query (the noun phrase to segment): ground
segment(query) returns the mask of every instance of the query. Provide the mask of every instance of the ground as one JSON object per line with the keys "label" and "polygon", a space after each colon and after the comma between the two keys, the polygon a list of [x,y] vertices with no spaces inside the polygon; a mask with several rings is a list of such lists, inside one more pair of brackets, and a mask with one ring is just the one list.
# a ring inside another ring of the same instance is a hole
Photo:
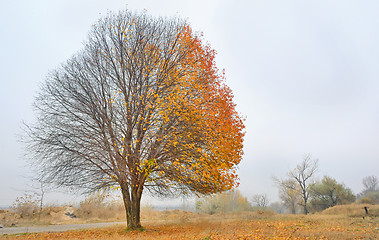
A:
{"label": "ground", "polygon": [[[222,214],[206,215],[191,214],[184,212],[176,211],[174,215],[178,217],[174,219],[170,217],[160,221],[145,221],[143,230],[127,231],[125,224],[96,229],[82,230],[76,230],[63,232],[47,233],[35,233],[12,235],[6,235],[0,236],[0,239],[227,239],[345,239],[379,239],[379,221],[378,216],[338,215],[333,214],[295,215],[281,215],[263,211]],[[167,212],[163,214],[171,214]]]}

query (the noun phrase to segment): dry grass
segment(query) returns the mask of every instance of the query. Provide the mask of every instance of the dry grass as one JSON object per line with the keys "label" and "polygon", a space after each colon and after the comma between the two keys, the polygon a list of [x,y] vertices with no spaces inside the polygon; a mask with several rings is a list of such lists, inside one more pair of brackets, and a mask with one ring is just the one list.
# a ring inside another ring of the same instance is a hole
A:
{"label": "dry grass", "polygon": [[[0,210],[0,224],[6,227],[17,226],[26,226],[59,224],[82,223],[105,222],[110,222],[125,221],[126,217],[124,206],[121,200],[113,198],[109,198],[104,192],[98,192],[88,197],[80,203],[79,207],[75,208],[72,206],[45,206],[40,214],[36,204],[31,204],[29,200],[24,201],[19,201],[17,206],[7,210]],[[158,217],[152,206],[147,205],[141,206],[141,219],[155,219]]]}
{"label": "dry grass", "polygon": [[338,205],[327,209],[320,213],[318,214],[327,215],[346,215],[352,217],[365,217],[366,215],[364,208],[364,207],[368,207],[369,217],[379,217],[379,205],[361,204],[351,204],[349,205]]}
{"label": "dry grass", "polygon": [[[57,207],[51,206],[44,208],[40,217],[40,219],[36,214],[31,217],[22,218],[19,214],[14,212],[11,210],[0,210],[0,225],[7,227],[27,226],[44,225],[57,225],[62,224],[106,222],[122,222],[126,220],[125,211],[123,205],[116,202],[117,203],[107,204],[102,206],[90,205],[84,205],[77,209],[70,206],[61,206]],[[175,221],[180,220],[181,222],[185,222],[190,218],[195,219],[202,214],[177,210],[165,211],[156,211],[153,207],[146,205],[141,207],[141,217],[142,221],[147,220],[154,220]]]}
{"label": "dry grass", "polygon": [[[157,214],[157,218],[166,219],[162,221],[144,221],[145,231],[125,231],[125,225],[97,229],[51,233],[44,233],[30,234],[18,236],[3,236],[4,239],[117,239],[223,239],[379,239],[379,223],[378,218],[374,217],[368,218],[352,217],[340,215],[312,215],[308,216],[298,215],[280,215],[264,212],[248,212],[228,214],[219,214],[211,215],[199,214],[177,211],[165,211]],[[174,219],[172,218],[182,216],[183,217]]]}

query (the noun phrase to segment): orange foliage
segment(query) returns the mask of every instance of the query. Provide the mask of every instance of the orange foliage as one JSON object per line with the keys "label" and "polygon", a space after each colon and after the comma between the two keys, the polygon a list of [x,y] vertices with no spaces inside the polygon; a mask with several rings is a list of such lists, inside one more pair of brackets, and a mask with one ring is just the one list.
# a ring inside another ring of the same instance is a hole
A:
{"label": "orange foliage", "polygon": [[186,26],[180,36],[178,45],[186,51],[186,57],[170,71],[170,76],[164,81],[172,88],[164,94],[157,97],[159,113],[162,120],[171,123],[176,120],[170,127],[172,129],[163,138],[166,143],[164,147],[167,155],[170,156],[170,164],[163,163],[162,165],[157,164],[155,171],[159,172],[161,177],[167,177],[167,184],[173,183],[187,186],[190,191],[198,192],[204,194],[227,190],[237,186],[235,168],[240,161],[243,153],[242,149],[244,124],[236,111],[232,93],[229,87],[225,85],[223,75],[219,74],[214,62],[215,52],[208,45],[204,45],[199,38],[193,34],[189,26]]}
{"label": "orange foliage", "polygon": [[112,184],[121,187],[124,199],[131,199],[136,210],[144,188],[161,195],[169,195],[173,193],[204,195],[228,190],[238,186],[238,177],[236,173],[236,167],[242,159],[243,149],[244,126],[243,121],[235,109],[232,91],[225,83],[224,75],[215,66],[215,51],[208,45],[203,43],[200,36],[192,32],[190,26],[171,22],[162,27],[162,22],[158,23],[159,27],[146,25],[146,21],[156,24],[155,20],[145,16],[141,16],[125,23],[125,20],[109,26],[113,47],[108,47],[100,55],[110,70],[118,65],[122,72],[113,75],[124,75],[128,77],[118,79],[113,96],[107,100],[108,108],[115,112],[125,113],[126,117],[121,115],[118,119],[126,119],[120,126],[109,134],[120,133],[111,138],[110,147],[116,153],[112,160],[112,172],[109,178]]}
{"label": "orange foliage", "polygon": [[[192,32],[191,28],[186,24],[177,34],[176,39],[170,47],[170,57],[166,58],[167,50],[154,41],[140,40],[144,43],[143,52],[136,56],[136,60],[143,62],[140,70],[142,77],[148,84],[130,96],[119,90],[110,101],[114,107],[124,106],[129,113],[133,109],[139,109],[140,113],[134,119],[136,127],[133,133],[133,141],[129,142],[124,136],[113,145],[127,161],[129,172],[130,186],[138,188],[153,186],[163,189],[180,189],[182,193],[208,194],[227,190],[238,186],[236,170],[236,166],[241,160],[243,153],[243,146],[244,126],[243,121],[235,109],[232,91],[225,83],[224,75],[217,69],[214,61],[216,52],[209,45],[203,44],[201,38]],[[132,38],[124,34],[126,39]],[[122,99],[121,103],[115,99]]]}

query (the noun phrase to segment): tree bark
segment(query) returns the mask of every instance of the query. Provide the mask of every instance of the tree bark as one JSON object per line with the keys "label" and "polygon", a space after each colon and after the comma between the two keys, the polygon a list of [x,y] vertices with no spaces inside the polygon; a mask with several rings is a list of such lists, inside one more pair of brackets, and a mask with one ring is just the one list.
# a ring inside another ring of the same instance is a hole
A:
{"label": "tree bark", "polygon": [[307,215],[309,213],[307,205],[307,200],[305,200],[304,203],[304,214]]}
{"label": "tree bark", "polygon": [[133,229],[138,229],[142,227],[140,221],[140,202],[142,194],[139,194],[139,193],[136,188],[132,188],[131,194],[129,191],[129,186],[125,183],[121,183],[120,185],[124,204],[126,213],[127,225],[128,229],[135,230]]}
{"label": "tree bark", "polygon": [[291,202],[290,203],[290,208],[291,214],[296,214],[296,207],[297,203],[293,201]]}
{"label": "tree bark", "polygon": [[[308,209],[308,205],[307,207],[308,204],[307,201],[308,203],[308,198],[307,193],[304,189],[303,191],[304,207],[304,213],[306,216],[309,212]],[[304,181],[303,186],[305,186],[305,182]],[[305,187],[304,188],[305,190]]]}

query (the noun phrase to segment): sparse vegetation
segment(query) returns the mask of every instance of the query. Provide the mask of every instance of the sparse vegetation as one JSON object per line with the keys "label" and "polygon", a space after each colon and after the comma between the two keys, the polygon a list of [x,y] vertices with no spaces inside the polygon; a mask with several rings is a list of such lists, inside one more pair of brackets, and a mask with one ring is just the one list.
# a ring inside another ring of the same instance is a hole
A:
{"label": "sparse vegetation", "polygon": [[229,212],[250,211],[252,208],[246,197],[241,194],[239,190],[232,190],[227,192],[215,194],[216,195],[206,197],[196,202],[196,207],[200,212],[208,214],[223,213]]}
{"label": "sparse vegetation", "polygon": [[93,219],[106,220],[111,219],[118,220],[125,219],[125,215],[124,208],[122,201],[110,198],[106,192],[99,191],[101,192],[96,192],[88,197],[80,203],[79,207],[74,214],[78,217],[84,219]]}
{"label": "sparse vegetation", "polygon": [[30,219],[32,218],[38,213],[39,209],[39,202],[35,195],[33,194],[25,193],[22,197],[17,197],[11,207],[12,211],[17,214],[19,218],[26,219],[26,218]]}
{"label": "sparse vegetation", "polygon": [[350,204],[346,205],[338,205],[327,209],[317,214],[324,215],[343,215],[351,217],[357,217],[361,218],[366,217],[367,214],[365,212],[364,207],[368,207],[368,217],[370,217],[375,218],[377,222],[378,221],[379,213],[379,205],[359,204]]}
{"label": "sparse vegetation", "polygon": [[[75,223],[97,222],[120,221],[125,220],[125,212],[122,200],[115,197],[111,197],[105,192],[97,192],[82,200],[77,208],[70,205],[59,206],[47,205],[43,207],[41,213],[39,204],[34,195],[28,194],[17,198],[10,210],[0,210],[0,224],[6,227],[17,226],[44,225],[56,224]],[[153,218],[156,216],[154,209],[151,205],[142,205],[142,219]]]}

